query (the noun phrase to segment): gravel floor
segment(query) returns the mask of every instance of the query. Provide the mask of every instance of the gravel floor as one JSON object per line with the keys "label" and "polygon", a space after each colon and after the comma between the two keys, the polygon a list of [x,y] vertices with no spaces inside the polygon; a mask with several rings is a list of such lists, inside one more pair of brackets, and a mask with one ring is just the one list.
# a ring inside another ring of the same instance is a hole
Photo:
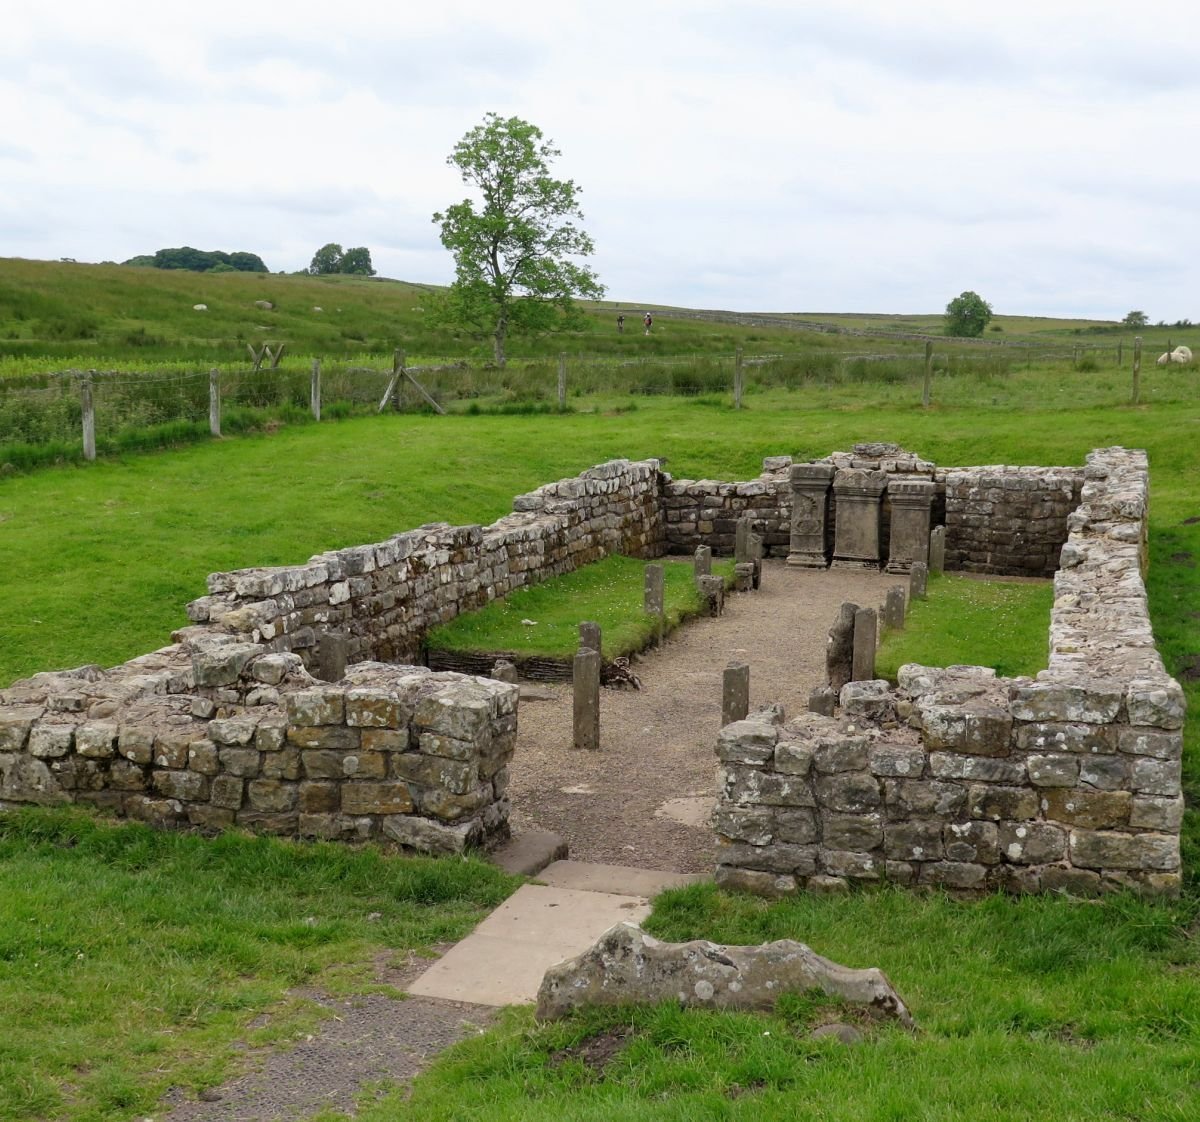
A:
{"label": "gravel floor", "polygon": [[824,681],[825,636],[843,600],[874,608],[881,604],[888,588],[905,578],[869,571],[789,569],[782,561],[767,561],[759,592],[729,596],[723,617],[691,622],[634,666],[643,686],[640,691],[601,691],[601,750],[594,752],[573,750],[571,687],[567,684],[547,687],[554,700],[522,702],[510,790],[514,832],[537,828],[553,831],[568,840],[571,859],[684,872],[711,872],[714,842],[707,820],[714,793],[716,736],[719,729],[723,670],[730,661],[746,661],[751,667],[751,708],[779,700],[790,714],[804,709],[810,689]]}

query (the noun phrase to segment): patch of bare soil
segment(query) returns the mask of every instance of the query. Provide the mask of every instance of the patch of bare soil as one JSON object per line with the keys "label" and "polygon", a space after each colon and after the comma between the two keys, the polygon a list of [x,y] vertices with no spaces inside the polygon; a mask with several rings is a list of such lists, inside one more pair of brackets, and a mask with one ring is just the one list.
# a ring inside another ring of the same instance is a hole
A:
{"label": "patch of bare soil", "polygon": [[823,683],[826,634],[843,600],[878,608],[890,587],[907,579],[871,571],[791,569],[779,560],[766,562],[760,591],[729,595],[723,617],[691,622],[633,665],[642,685],[641,691],[601,691],[601,750],[590,752],[572,748],[572,702],[570,684],[546,686],[547,701],[522,702],[510,789],[514,832],[544,828],[565,837],[574,860],[685,872],[710,872],[714,863],[714,837],[706,819],[715,793],[715,743],[720,724],[723,670],[733,660],[751,667],[751,709],[778,700],[790,715],[804,710],[811,688]]}
{"label": "patch of bare soil", "polygon": [[584,1039],[577,1044],[552,1053],[548,1059],[548,1066],[556,1068],[571,1060],[577,1060],[593,1072],[601,1075],[614,1058],[627,1047],[633,1034],[632,1026],[616,1026],[604,1030],[596,1035]]}

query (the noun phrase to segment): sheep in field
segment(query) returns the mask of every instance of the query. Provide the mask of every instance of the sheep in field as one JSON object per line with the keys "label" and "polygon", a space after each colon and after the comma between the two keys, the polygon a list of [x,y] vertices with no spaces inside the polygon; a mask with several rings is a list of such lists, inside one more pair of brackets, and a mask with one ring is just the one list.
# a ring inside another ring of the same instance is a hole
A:
{"label": "sheep in field", "polygon": [[1170,352],[1161,354],[1155,363],[1159,366],[1165,366],[1171,363],[1182,365],[1190,364],[1193,357],[1191,349],[1184,345],[1180,345]]}

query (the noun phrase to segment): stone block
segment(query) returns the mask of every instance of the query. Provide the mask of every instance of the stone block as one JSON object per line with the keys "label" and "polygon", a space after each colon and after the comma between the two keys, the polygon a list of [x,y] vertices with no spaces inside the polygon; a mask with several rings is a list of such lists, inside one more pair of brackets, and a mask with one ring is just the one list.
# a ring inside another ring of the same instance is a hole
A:
{"label": "stone block", "polygon": [[825,875],[858,880],[879,880],[884,872],[884,861],[882,857],[864,852],[843,851],[821,848],[819,852],[820,867]]}
{"label": "stone block", "polygon": [[197,687],[218,687],[235,685],[248,662],[264,653],[263,648],[257,644],[235,643],[203,644],[193,647],[191,654],[194,680]]}
{"label": "stone block", "polygon": [[425,756],[419,753],[394,754],[391,758],[393,777],[421,785],[428,788],[443,790],[462,795],[472,790],[477,785],[477,771],[473,763],[453,760],[435,756]]}
{"label": "stone block", "polygon": [[870,747],[868,763],[869,769],[875,776],[897,778],[919,778],[923,773],[928,757],[923,748],[888,744],[875,744]]}
{"label": "stone block", "polygon": [[[475,741],[488,734],[490,721],[493,714],[492,695],[486,692],[483,684],[470,679],[464,681],[447,683],[434,694],[423,698],[416,706],[413,719],[420,731],[439,733],[455,739]],[[494,691],[497,698],[506,693],[517,694],[519,688],[503,683],[491,683],[489,688]],[[501,710],[497,704],[496,713]]]}
{"label": "stone block", "polygon": [[967,800],[967,789],[961,784],[933,781],[897,779],[884,781],[884,800],[889,818],[893,820],[914,817],[936,816],[944,820],[957,818],[965,812]]}
{"label": "stone block", "polygon": [[739,891],[772,899],[781,898],[795,894],[797,890],[797,882],[794,876],[733,867],[718,864],[715,875],[715,881],[718,887],[728,891]]}
{"label": "stone block", "polygon": [[[363,751],[378,752],[406,752],[413,745],[408,729],[377,729],[365,728],[361,730],[361,747]],[[421,733],[419,740],[422,751],[428,754],[445,755],[451,758],[468,758],[479,749],[474,743],[460,741],[430,733]]]}
{"label": "stone block", "polygon": [[814,770],[823,775],[828,775],[851,771],[865,771],[868,765],[868,745],[865,737],[843,737],[818,740],[813,749],[812,757]]}
{"label": "stone block", "polygon": [[123,726],[120,730],[118,738],[118,753],[131,762],[141,765],[150,764],[153,759],[153,747],[154,737],[153,732],[147,729],[128,726]]}
{"label": "stone block", "polygon": [[949,861],[939,861],[924,865],[921,870],[920,880],[922,884],[958,891],[978,890],[986,887],[987,867],[979,864]]}
{"label": "stone block", "polygon": [[159,768],[180,769],[187,767],[191,743],[197,738],[193,732],[180,728],[175,728],[158,733],[154,740],[153,763]]}
{"label": "stone block", "polygon": [[1025,764],[1016,760],[1000,759],[984,756],[963,755],[956,752],[934,752],[929,755],[930,770],[935,779],[964,780],[1014,785],[1023,783],[1026,778]]}
{"label": "stone block", "polygon": [[1093,787],[1101,790],[1116,791],[1128,789],[1130,781],[1129,762],[1125,756],[1083,756],[1080,761],[1079,781],[1080,785]]}
{"label": "stone block", "polygon": [[252,748],[219,748],[219,756],[222,767],[229,774],[244,778],[250,778],[255,777],[259,774],[261,757],[259,752]]}
{"label": "stone block", "polygon": [[778,773],[794,776],[807,776],[811,771],[815,753],[814,747],[804,742],[781,740],[776,746],[773,758],[774,768]]}
{"label": "stone block", "polygon": [[295,836],[298,832],[298,817],[295,813],[258,811],[250,809],[244,809],[236,813],[236,825],[255,833],[278,836]]}
{"label": "stone block", "polygon": [[766,773],[752,767],[729,764],[724,767],[720,785],[723,799],[733,804],[746,805],[810,807],[815,805],[815,798],[809,781],[804,776]]}
{"label": "stone block", "polygon": [[219,752],[217,747],[211,740],[201,739],[190,743],[188,750],[188,768],[203,775],[210,776],[216,775],[220,770]]}
{"label": "stone block", "polygon": [[51,759],[65,757],[70,751],[74,742],[75,726],[71,725],[40,723],[31,728],[29,736],[29,755],[36,759]]}
{"label": "stone block", "polygon": [[353,688],[345,693],[345,720],[347,725],[354,727],[397,729],[406,728],[411,716],[411,709],[403,703],[399,697],[383,689]]}
{"label": "stone block", "polygon": [[1116,727],[1110,724],[1070,724],[1055,722],[1017,722],[1014,727],[1014,742],[1017,748],[1026,751],[1070,752],[1093,754],[1115,753],[1118,749]]}
{"label": "stone block", "polygon": [[1117,731],[1117,745],[1120,751],[1131,755],[1151,757],[1161,759],[1180,759],[1182,752],[1183,740],[1181,732],[1166,732],[1154,729],[1122,726]]}
{"label": "stone block", "polygon": [[1186,711],[1186,703],[1181,686],[1175,680],[1164,678],[1136,680],[1128,684],[1125,701],[1130,724],[1172,730],[1182,728]]}
{"label": "stone block", "polygon": [[946,750],[967,754],[987,756],[1008,756],[1012,726],[1012,715],[1004,708],[968,702],[960,705],[923,704],[918,708],[925,745],[932,751]]}
{"label": "stone block", "polygon": [[1129,827],[1165,832],[1178,832],[1182,824],[1184,805],[1182,796],[1170,797],[1134,797],[1130,805],[1128,823]]}
{"label": "stone block", "polygon": [[478,820],[470,820],[464,823],[448,824],[403,814],[395,814],[383,819],[383,833],[386,838],[400,845],[422,852],[434,854],[457,854],[484,841],[482,825]]}
{"label": "stone block", "polygon": [[773,812],[767,808],[730,806],[726,804],[718,804],[713,814],[712,826],[718,835],[732,841],[738,841],[757,846],[767,845],[773,840],[774,834]]}
{"label": "stone block", "polygon": [[1162,759],[1143,757],[1132,760],[1131,783],[1134,791],[1144,795],[1173,796],[1179,794],[1181,782],[1181,761],[1177,759]]}
{"label": "stone block", "polygon": [[860,718],[881,722],[895,719],[895,703],[890,691],[890,685],[886,680],[878,679],[856,680],[843,685],[839,695],[839,703],[846,718]]}
{"label": "stone block", "polygon": [[808,702],[808,710],[815,714],[827,717],[832,717],[836,710],[838,694],[831,686],[817,686],[810,691]]}
{"label": "stone block", "polygon": [[294,747],[289,747],[277,752],[267,753],[261,756],[261,777],[269,779],[285,779],[291,781],[299,780],[302,774],[301,751]]}
{"label": "stone block", "polygon": [[272,779],[251,780],[247,785],[247,798],[250,807],[257,811],[272,812],[281,812],[292,811],[297,807],[298,791],[296,784]]}
{"label": "stone block", "polygon": [[287,743],[298,748],[308,750],[323,750],[345,753],[358,751],[362,745],[362,739],[369,732],[387,732],[391,730],[362,730],[339,725],[289,727],[287,731]]}
{"label": "stone block", "polygon": [[721,761],[760,765],[773,759],[779,734],[777,726],[765,719],[752,718],[739,720],[724,725],[718,734],[717,755]]}
{"label": "stone block", "polygon": [[1120,684],[1095,681],[1068,683],[1049,681],[1040,681],[1014,687],[1012,693],[1012,715],[1016,720],[1042,722],[1076,722],[1103,724],[1115,721],[1124,699],[1124,690]]}
{"label": "stone block", "polygon": [[288,694],[285,699],[285,704],[289,726],[301,726],[308,727],[317,726],[340,725],[345,721],[345,690],[333,688],[313,688]]}
{"label": "stone block", "polygon": [[814,788],[819,804],[828,810],[846,813],[860,813],[874,809],[882,804],[879,780],[866,772],[845,772],[819,777],[814,782]]}
{"label": "stone block", "polygon": [[123,759],[117,759],[110,765],[108,777],[108,785],[113,789],[118,791],[135,792],[145,791],[147,784],[146,772],[143,767]]}
{"label": "stone block", "polygon": [[236,816],[233,810],[214,806],[207,804],[191,804],[186,808],[187,818],[190,825],[206,833],[217,833],[231,828],[235,825]]}
{"label": "stone block", "polygon": [[1065,858],[1067,839],[1066,831],[1049,823],[1037,822],[1001,822],[998,827],[999,849],[1005,860],[1014,864],[1039,865],[1057,862]]}
{"label": "stone block", "polygon": [[232,810],[240,809],[243,801],[244,785],[245,781],[241,778],[233,775],[220,775],[211,780],[209,801],[215,806]]}
{"label": "stone block", "polygon": [[942,825],[939,820],[888,824],[885,830],[884,849],[887,858],[893,860],[920,862],[938,860],[943,856]]}
{"label": "stone block", "polygon": [[860,605],[845,601],[841,606],[838,615],[828,632],[826,651],[826,678],[829,688],[838,691],[853,678],[854,622]]}
{"label": "stone block", "polygon": [[1173,871],[1179,868],[1179,836],[1149,833],[1133,835],[1118,832],[1080,829],[1072,829],[1069,840],[1071,862],[1078,867],[1108,870],[1138,870]]}
{"label": "stone block", "polygon": [[972,784],[968,790],[968,807],[971,818],[995,821],[1033,819],[1038,813],[1038,798],[1035,791],[1023,788]]}
{"label": "stone block", "polygon": [[351,815],[408,815],[413,809],[413,800],[407,784],[399,780],[377,782],[363,781],[345,782],[342,787],[341,806],[343,813]]}
{"label": "stone block", "polygon": [[116,755],[116,743],[118,736],[118,729],[116,724],[108,722],[87,722],[77,728],[75,736],[75,751],[83,757],[98,759],[107,759]]}
{"label": "stone block", "polygon": [[832,813],[823,815],[821,819],[822,833],[822,844],[827,848],[840,851],[867,851],[875,849],[883,844],[884,836],[883,815],[877,812],[848,815]]}
{"label": "stone block", "polygon": [[1101,880],[1098,873],[1088,870],[1054,866],[1041,869],[1040,886],[1043,891],[1054,892],[1076,897],[1085,898],[1099,895],[1101,888]]}
{"label": "stone block", "polygon": [[1080,768],[1080,758],[1064,754],[1042,755],[1033,754],[1029,756],[1026,762],[1030,782],[1039,787],[1074,787],[1079,780]]}
{"label": "stone block", "polygon": [[947,823],[943,829],[943,846],[946,859],[951,862],[972,864],[995,865],[1000,861],[999,834],[997,825],[991,822],[974,821],[963,823]]}
{"label": "stone block", "polygon": [[336,782],[320,781],[306,781],[300,783],[297,789],[297,805],[302,815],[332,815],[337,813],[340,808],[340,787]]}
{"label": "stone block", "polygon": [[813,808],[778,808],[773,812],[775,839],[782,842],[804,845],[816,842],[819,836],[819,829],[817,816]]}
{"label": "stone block", "polygon": [[740,842],[717,843],[717,866],[724,865],[806,877],[816,871],[817,849],[815,845],[797,845],[777,842],[762,846],[755,846]]}
{"label": "stone block", "polygon": [[1045,817],[1056,822],[1096,829],[1126,825],[1131,808],[1132,797],[1128,792],[1120,791],[1109,792],[1083,788],[1049,790],[1042,793],[1041,799]]}

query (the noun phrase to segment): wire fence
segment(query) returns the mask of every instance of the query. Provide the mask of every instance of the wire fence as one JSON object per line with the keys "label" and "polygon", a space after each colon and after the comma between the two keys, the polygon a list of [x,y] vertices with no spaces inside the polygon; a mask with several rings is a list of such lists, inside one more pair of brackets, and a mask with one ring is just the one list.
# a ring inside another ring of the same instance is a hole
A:
{"label": "wire fence", "polygon": [[294,357],[265,370],[233,365],[207,370],[166,369],[144,371],[69,370],[0,377],[0,468],[23,470],[38,464],[163,445],[284,423],[338,418],[387,410],[486,413],[570,412],[597,398],[671,396],[732,408],[750,407],[757,394],[800,394],[813,408],[836,404],[1044,407],[1059,402],[1073,406],[1193,399],[1193,378],[1187,368],[1141,369],[1141,356],[1123,344],[1035,348],[935,346],[927,341],[924,347],[889,351],[810,349],[785,352],[659,355],[648,357],[561,355],[555,360],[512,360],[504,368],[458,359],[425,358],[410,366],[402,353],[372,362]]}

